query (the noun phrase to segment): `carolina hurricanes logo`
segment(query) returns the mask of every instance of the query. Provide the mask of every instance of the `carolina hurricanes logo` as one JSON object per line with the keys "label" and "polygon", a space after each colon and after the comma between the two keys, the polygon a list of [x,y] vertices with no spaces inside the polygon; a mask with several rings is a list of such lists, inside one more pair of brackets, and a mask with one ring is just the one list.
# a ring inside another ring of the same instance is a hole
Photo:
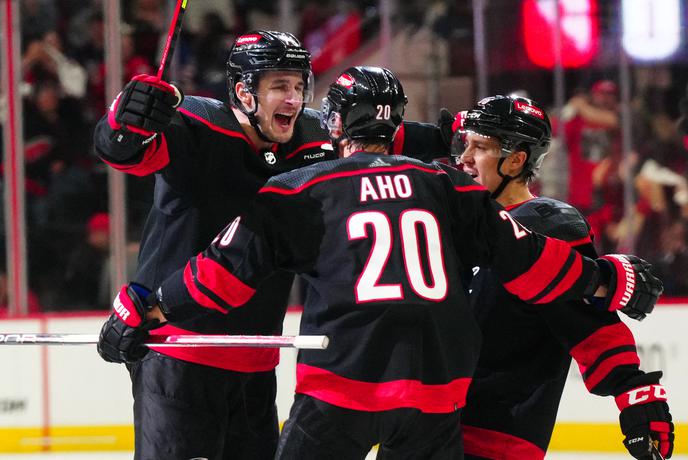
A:
{"label": "carolina hurricanes logo", "polygon": [[536,117],[544,120],[544,112],[540,109],[536,107],[519,101],[515,101],[514,104],[515,109],[522,112]]}
{"label": "carolina hurricanes logo", "polygon": [[241,36],[235,41],[236,45],[251,44],[258,42],[262,37],[262,36],[257,34],[253,34],[251,35],[247,35]]}
{"label": "carolina hurricanes logo", "polygon": [[343,74],[337,79],[336,83],[348,89],[352,87],[354,83],[354,79],[349,75],[347,74]]}

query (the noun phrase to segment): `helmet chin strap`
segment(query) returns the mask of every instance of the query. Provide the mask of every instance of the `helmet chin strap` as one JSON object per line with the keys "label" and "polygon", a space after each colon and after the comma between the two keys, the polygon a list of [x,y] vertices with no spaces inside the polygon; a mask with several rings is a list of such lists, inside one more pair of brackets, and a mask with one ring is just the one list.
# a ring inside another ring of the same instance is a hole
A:
{"label": "helmet chin strap", "polygon": [[343,134],[336,138],[334,138],[330,136],[330,140],[332,144],[334,150],[339,156],[339,148],[342,141],[347,139],[348,138],[345,133],[341,133]]}
{"label": "helmet chin strap", "polygon": [[258,101],[256,96],[252,95],[255,105],[254,109],[250,111],[246,109],[243,102],[240,102],[240,109],[248,118],[249,122],[256,132],[256,133],[263,141],[273,143],[278,143],[278,141],[274,139],[269,138],[266,134],[263,133],[256,115],[258,108]]}
{"label": "helmet chin strap", "polygon": [[501,167],[506,157],[501,157],[498,162],[497,167],[497,174],[503,179],[499,185],[489,196],[493,199],[497,199],[498,197],[503,191],[511,180],[516,178],[502,173],[501,171]]}
{"label": "helmet chin strap", "polygon": [[511,176],[507,174],[503,174],[501,171],[501,167],[506,157],[501,157],[498,162],[497,167],[497,171],[498,175],[502,178],[502,180],[498,187],[491,193],[490,197],[493,199],[497,199],[511,181],[520,177],[523,176],[526,171],[525,166],[519,174],[515,176]]}

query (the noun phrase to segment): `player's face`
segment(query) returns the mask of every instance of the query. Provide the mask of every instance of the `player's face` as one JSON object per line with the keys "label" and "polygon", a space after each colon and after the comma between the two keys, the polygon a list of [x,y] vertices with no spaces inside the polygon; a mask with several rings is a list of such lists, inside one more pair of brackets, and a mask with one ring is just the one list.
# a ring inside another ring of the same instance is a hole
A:
{"label": "player's face", "polygon": [[288,142],[292,137],[296,119],[300,112],[303,105],[304,87],[303,75],[299,72],[285,71],[265,72],[260,79],[257,92],[258,104],[258,110],[256,114],[262,132],[269,138],[280,143]]}
{"label": "player's face", "polygon": [[459,160],[463,166],[463,171],[470,175],[478,182],[491,191],[496,190],[502,180],[498,173],[497,169],[499,160],[502,155],[500,142],[496,139],[492,137],[480,135],[472,132],[468,132],[465,137],[465,149]]}

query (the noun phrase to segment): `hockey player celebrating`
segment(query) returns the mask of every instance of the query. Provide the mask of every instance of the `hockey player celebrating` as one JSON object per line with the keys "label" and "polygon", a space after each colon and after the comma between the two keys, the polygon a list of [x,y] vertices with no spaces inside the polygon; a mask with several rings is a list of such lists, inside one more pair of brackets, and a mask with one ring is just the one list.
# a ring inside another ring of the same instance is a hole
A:
{"label": "hockey player celebrating", "polygon": [[[400,83],[389,70],[370,67],[350,67],[331,86],[320,115],[341,158],[275,176],[259,191],[252,206],[228,225],[205,251],[162,282],[153,299],[133,286],[123,288],[116,299],[118,321],[141,336],[156,321],[186,321],[211,312],[233,313],[240,305],[247,315],[262,313],[249,305],[257,287],[279,269],[301,274],[309,286],[301,324],[301,334],[329,335],[330,343],[328,350],[302,350],[298,357],[296,396],[275,457],[283,459],[327,459],[361,459],[379,442],[379,458],[414,458],[457,459],[463,456],[459,417],[478,357],[480,338],[459,274],[476,265],[491,265],[502,278],[508,291],[532,302],[580,298],[609,291],[602,301],[617,310],[623,304],[640,311],[650,311],[662,287],[640,260],[632,258],[627,271],[618,262],[585,258],[561,241],[540,236],[524,229],[490,199],[490,193],[465,174],[446,166],[388,154],[403,117],[406,100]],[[128,342],[127,354],[135,354],[139,344]]]}
{"label": "hockey player celebrating", "polygon": [[[572,357],[576,360],[588,391],[598,395],[613,395],[620,410],[620,426],[625,436],[624,444],[635,458],[650,460],[653,440],[664,457],[671,457],[674,435],[665,391],[659,382],[662,372],[645,373],[639,369],[639,361],[633,336],[615,312],[593,308],[581,302],[564,302],[543,306],[529,306],[504,288],[493,270],[480,266],[472,281],[470,299],[483,334],[483,347],[462,419],[467,459],[516,460],[535,460],[544,458],[554,426],[558,407]],[[511,217],[530,230],[566,241],[586,257],[596,258],[588,223],[576,209],[563,202],[533,195],[528,188],[548,150],[551,138],[551,127],[546,113],[535,101],[519,97],[495,96],[481,100],[475,108],[467,112],[455,139],[464,149],[460,159],[464,170],[490,191],[493,198],[507,210]],[[606,256],[600,259],[602,266],[620,261],[626,266],[636,262],[623,256]],[[646,312],[625,306],[623,310],[633,318],[642,319]]]}
{"label": "hockey player celebrating", "polygon": [[[153,76],[139,75],[127,84],[95,129],[96,154],[116,169],[139,176],[155,174],[155,195],[143,235],[135,280],[143,286],[155,286],[206,246],[230,218],[246,212],[253,197],[269,177],[305,165],[336,157],[316,111],[303,108],[312,99],[313,85],[309,54],[291,34],[258,30],[235,39],[227,63],[230,104],[199,96],[182,98],[177,88]],[[276,349],[251,349],[165,348],[148,354],[144,360],[136,362],[147,349],[128,347],[145,337],[124,326],[113,313],[103,328],[98,351],[107,362],[129,362],[134,397],[135,459],[185,459],[199,456],[215,459],[272,459],[277,445],[278,430],[275,371],[279,355]],[[293,275],[279,270],[266,279],[250,302],[250,307],[225,315],[209,310],[203,317],[170,322],[152,334],[280,334]],[[394,150],[441,154],[447,150],[438,127],[411,123],[403,125]]]}

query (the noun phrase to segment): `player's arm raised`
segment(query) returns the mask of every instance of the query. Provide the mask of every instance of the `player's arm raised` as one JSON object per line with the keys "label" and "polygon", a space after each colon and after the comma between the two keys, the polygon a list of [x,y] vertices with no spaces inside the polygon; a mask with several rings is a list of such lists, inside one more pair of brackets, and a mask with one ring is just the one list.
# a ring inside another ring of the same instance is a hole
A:
{"label": "player's arm raised", "polygon": [[544,304],[559,300],[585,299],[611,311],[621,310],[632,316],[640,317],[651,312],[663,289],[661,281],[652,274],[649,264],[635,256],[623,255],[607,255],[595,260],[582,256],[565,242],[534,233],[522,226],[497,204],[490,199],[488,191],[465,174],[447,168],[454,179],[457,202],[457,219],[474,214],[478,216],[473,225],[459,225],[462,233],[457,236],[463,260],[471,261],[474,265],[489,265],[494,267],[508,291],[530,304]]}

